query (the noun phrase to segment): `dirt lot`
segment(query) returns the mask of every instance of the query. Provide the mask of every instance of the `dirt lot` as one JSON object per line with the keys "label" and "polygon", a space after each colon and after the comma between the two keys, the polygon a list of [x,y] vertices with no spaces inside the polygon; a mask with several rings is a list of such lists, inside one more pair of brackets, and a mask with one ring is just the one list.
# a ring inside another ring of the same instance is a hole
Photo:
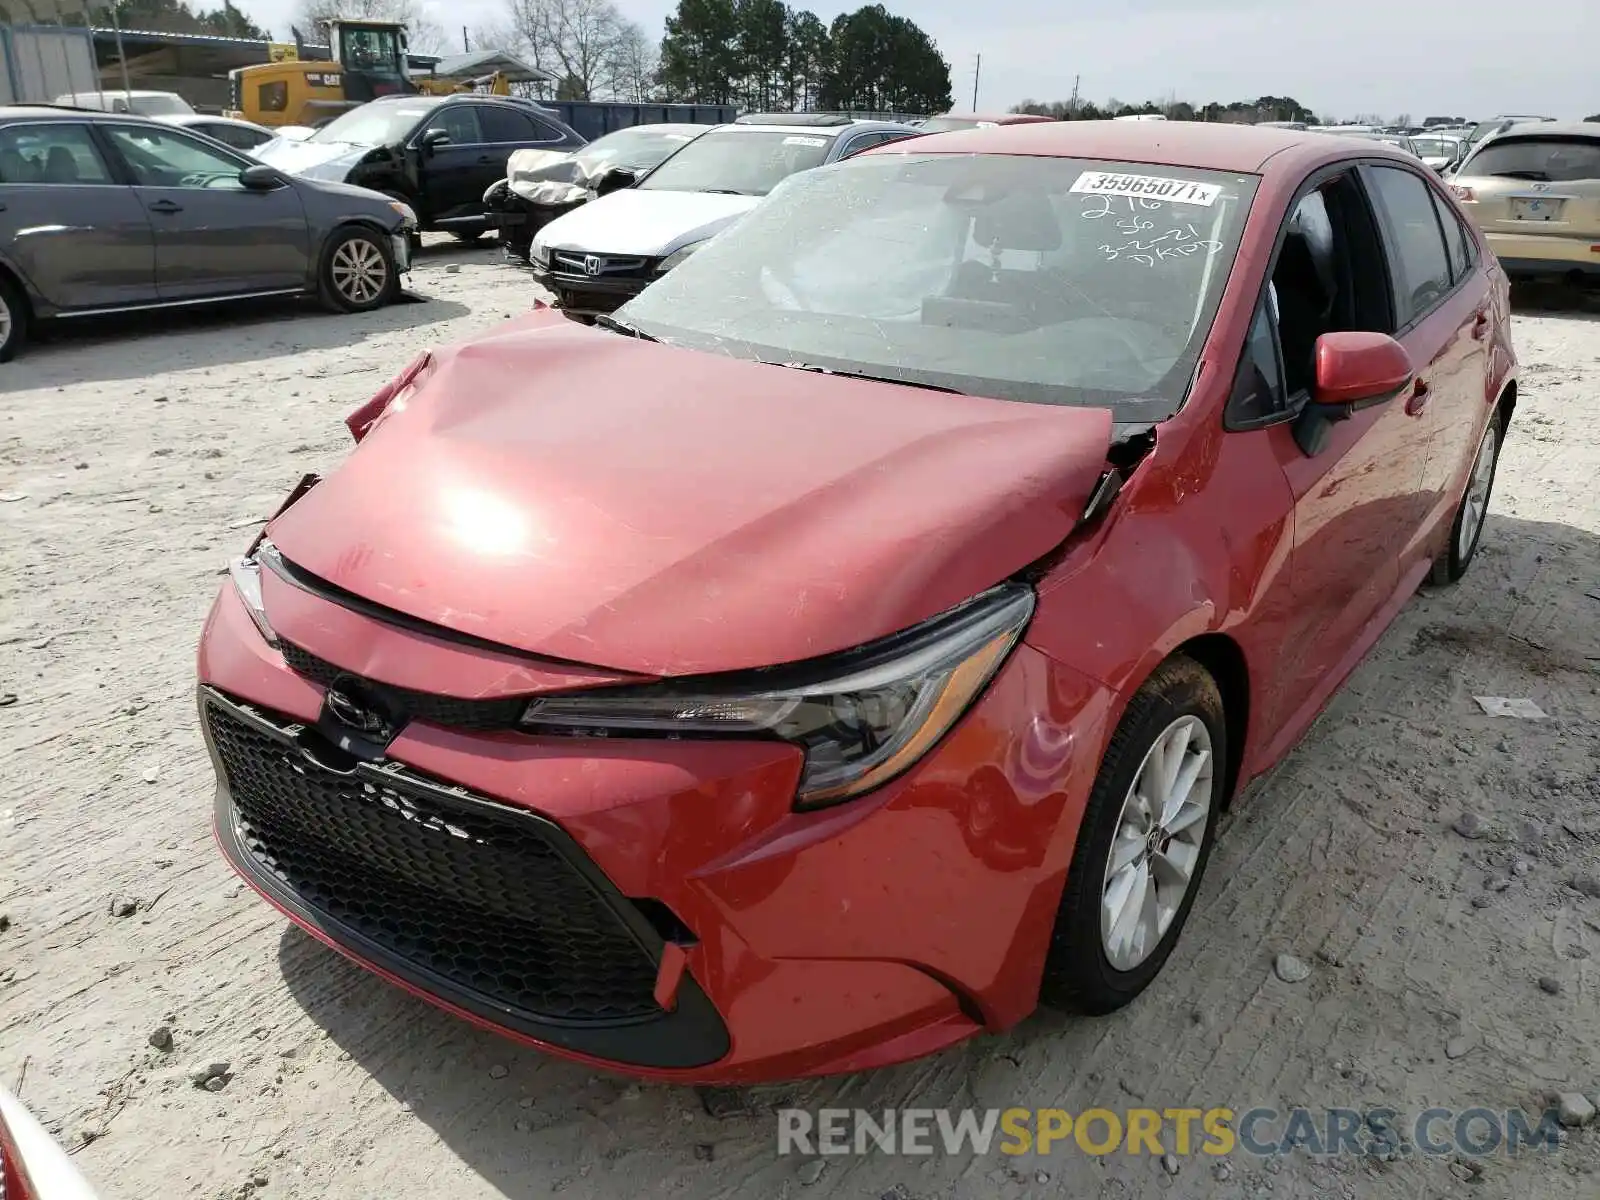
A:
{"label": "dirt lot", "polygon": [[[693,1090],[633,1085],[521,1050],[403,996],[300,935],[233,879],[210,843],[211,774],[195,727],[192,650],[224,562],[302,472],[332,467],[349,445],[340,419],[423,346],[479,331],[528,307],[531,286],[484,251],[434,247],[412,279],[423,301],[353,320],[289,308],[173,319],[159,335],[113,325],[61,336],[0,370],[0,696],[0,835],[0,1076],[54,1129],[107,1199],[157,1197],[634,1197],[652,1189],[689,1197],[1287,1197],[1600,1197],[1600,1125],[1577,1131],[1554,1153],[1465,1163],[1424,1157],[1210,1161],[1088,1156],[779,1159],[771,1115],[708,1116]],[[1159,984],[1124,1014],[1092,1022],[1039,1014],[1017,1032],[873,1076],[809,1083],[787,1093],[801,1105],[891,1106],[1388,1105],[1397,1109],[1543,1107],[1547,1091],[1600,1093],[1600,893],[1600,853],[1600,318],[1570,300],[1532,297],[1516,322],[1525,380],[1480,558],[1461,587],[1418,597],[1275,776],[1235,805],[1186,937]],[[1531,697],[1548,720],[1484,716],[1472,696]],[[194,1088],[185,1073],[196,1060],[231,1063],[225,1088]],[[1286,984],[1272,970],[1282,951],[1310,965],[1309,979]],[[146,1042],[165,1023],[177,1045],[168,1053]],[[1452,828],[1469,811],[1483,822],[1471,839]]]}

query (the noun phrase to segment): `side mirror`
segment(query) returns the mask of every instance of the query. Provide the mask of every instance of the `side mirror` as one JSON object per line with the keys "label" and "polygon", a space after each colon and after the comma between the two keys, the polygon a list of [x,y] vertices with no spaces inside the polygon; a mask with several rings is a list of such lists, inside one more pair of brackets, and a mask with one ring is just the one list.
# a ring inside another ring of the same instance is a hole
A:
{"label": "side mirror", "polygon": [[250,190],[273,190],[283,185],[283,180],[278,171],[266,164],[253,164],[242,169],[238,177],[241,185]]}
{"label": "side mirror", "polygon": [[450,144],[451,140],[449,133],[445,130],[440,128],[435,128],[427,131],[423,136],[420,143],[425,154],[431,154],[440,147]]}
{"label": "side mirror", "polygon": [[1347,419],[1355,413],[1393,399],[1414,379],[1415,372],[1407,351],[1393,337],[1375,332],[1347,331],[1324,334],[1318,338],[1314,351],[1315,379],[1310,399],[1296,423],[1294,432],[1297,444],[1306,456],[1314,456],[1325,447],[1330,425]]}
{"label": "side mirror", "polygon": [[617,166],[609,169],[595,182],[594,189],[598,197],[619,190],[633,187],[640,179],[640,173],[629,168]]}

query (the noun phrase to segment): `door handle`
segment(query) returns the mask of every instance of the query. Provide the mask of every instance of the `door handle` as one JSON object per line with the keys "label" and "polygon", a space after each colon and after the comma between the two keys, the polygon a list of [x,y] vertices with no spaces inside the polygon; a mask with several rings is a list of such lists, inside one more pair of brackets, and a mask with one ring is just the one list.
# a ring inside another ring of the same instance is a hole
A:
{"label": "door handle", "polygon": [[151,212],[163,214],[171,214],[183,211],[182,207],[171,200],[163,199],[153,203],[148,206]]}
{"label": "door handle", "polygon": [[1405,404],[1405,413],[1413,416],[1420,415],[1427,406],[1431,393],[1431,389],[1426,381],[1419,378],[1415,382],[1411,392]]}
{"label": "door handle", "polygon": [[1474,340],[1483,340],[1487,333],[1490,321],[1488,309],[1480,309],[1475,313],[1471,333]]}
{"label": "door handle", "polygon": [[482,155],[476,160],[480,164],[489,164],[496,161],[494,156],[490,155]]}

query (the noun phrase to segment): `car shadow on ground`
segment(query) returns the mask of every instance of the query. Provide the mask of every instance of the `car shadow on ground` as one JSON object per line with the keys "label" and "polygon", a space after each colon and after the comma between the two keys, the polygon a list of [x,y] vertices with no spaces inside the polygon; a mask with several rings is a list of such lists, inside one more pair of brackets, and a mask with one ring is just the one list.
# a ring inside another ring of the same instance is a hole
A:
{"label": "car shadow on ground", "polygon": [[285,355],[350,346],[374,335],[412,328],[419,330],[469,313],[460,302],[430,297],[408,289],[395,304],[365,314],[336,314],[322,310],[310,298],[230,302],[193,309],[135,313],[48,323],[14,361],[0,367],[0,388],[7,391],[148,378],[164,371],[215,367],[270,359]]}
{"label": "car shadow on ground", "polygon": [[1512,284],[1511,301],[1513,312],[1518,315],[1550,315],[1590,321],[1600,320],[1600,288],[1576,286],[1564,283],[1523,281]]}
{"label": "car shadow on ground", "polygon": [[[1361,1052],[1386,1063],[1422,1022],[1433,1037],[1441,1009],[1468,1003],[1463,994],[1419,1002],[1408,979],[1410,957],[1475,959],[1483,954],[1484,922],[1431,924],[1427,950],[1396,951],[1394,923],[1412,924],[1407,911],[1360,901],[1430,868],[1433,843],[1388,835],[1398,827],[1444,839],[1461,805],[1479,805],[1510,827],[1520,818],[1550,820],[1510,779],[1591,717],[1600,663],[1600,540],[1592,530],[1491,514],[1473,571],[1457,587],[1419,591],[1296,747],[1237,799],[1224,822],[1193,918],[1160,981],[1126,1010],[1098,1019],[1040,1011],[1009,1033],[980,1037],[928,1059],[870,1073],[765,1087],[732,1095],[742,1105],[720,1119],[705,1109],[706,1093],[684,1086],[639,1084],[524,1047],[440,1011],[373,977],[291,926],[280,937],[279,966],[292,997],[328,1038],[498,1192],[513,1200],[541,1196],[584,1175],[583,1195],[605,1195],[607,1181],[650,1178],[666,1193],[788,1195],[797,1160],[777,1156],[775,1108],[1059,1105],[1067,1109],[1187,1102],[1235,1103],[1290,1076],[1309,1102],[1344,1103],[1352,1085],[1292,1033],[1313,1018],[1329,989],[1363,1014]],[[833,1164],[835,1195],[948,1194],[945,1184],[971,1166],[981,1174],[1006,1164],[984,1160],[926,1162],[878,1157]],[[1448,726],[1456,748],[1481,766],[1476,791],[1441,807],[1392,769],[1395,737],[1434,739]],[[1127,1196],[1161,1184],[1148,1162],[1099,1159],[1053,1185],[1091,1195],[1112,1174]],[[1488,686],[1544,704],[1552,721],[1509,721],[1484,715],[1471,697]],[[1318,988],[1292,992],[1272,983],[1273,954],[1291,948],[1326,974]],[[1381,1102],[1424,1107],[1417,1089],[1440,1086],[1438,1078],[1403,1074],[1383,1078]],[[1523,992],[1505,988],[1472,1001],[1486,1021],[1516,1026]],[[1495,1079],[1509,1095],[1538,1081],[1497,1058]],[[1506,757],[1507,738],[1523,740],[1531,759]],[[1363,964],[1352,984],[1337,972],[1353,956]],[[1323,873],[1260,864],[1329,863]],[[1286,1021],[1271,1051],[1254,1043]],[[1469,895],[1438,884],[1462,911]],[[1374,730],[1380,714],[1409,726]],[[1573,866],[1550,860],[1540,870]]]}

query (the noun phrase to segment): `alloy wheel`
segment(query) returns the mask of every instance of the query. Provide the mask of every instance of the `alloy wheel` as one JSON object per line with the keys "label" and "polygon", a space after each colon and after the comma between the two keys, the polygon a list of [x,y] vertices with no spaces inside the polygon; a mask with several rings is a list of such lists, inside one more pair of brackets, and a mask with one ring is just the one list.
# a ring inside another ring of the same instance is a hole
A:
{"label": "alloy wheel", "polygon": [[3,292],[0,290],[0,347],[4,346],[12,336],[13,318],[9,304]]}
{"label": "alloy wheel", "polygon": [[388,270],[379,247],[365,238],[355,237],[345,242],[336,249],[332,259],[331,273],[334,286],[345,300],[356,305],[364,305],[378,299],[388,282]]}
{"label": "alloy wheel", "polygon": [[1491,421],[1471,470],[1463,503],[1464,508],[1458,532],[1456,552],[1458,560],[1465,561],[1472,552],[1486,517],[1495,469],[1498,440],[1496,425]]}
{"label": "alloy wheel", "polygon": [[1197,867],[1211,817],[1214,763],[1210,733],[1202,720],[1192,715],[1177,718],[1157,737],[1146,754],[1123,802],[1102,882],[1101,945],[1112,968],[1125,972],[1136,968],[1155,951],[1182,906]]}

